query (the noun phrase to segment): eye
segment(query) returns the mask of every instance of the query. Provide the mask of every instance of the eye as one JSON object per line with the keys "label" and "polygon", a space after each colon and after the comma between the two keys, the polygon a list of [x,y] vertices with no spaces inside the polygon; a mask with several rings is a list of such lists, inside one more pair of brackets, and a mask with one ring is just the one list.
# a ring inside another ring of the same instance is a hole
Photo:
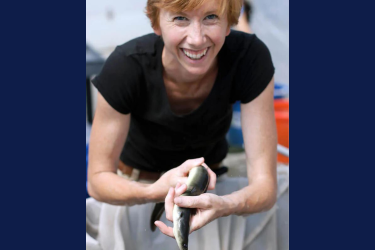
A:
{"label": "eye", "polygon": [[173,20],[176,21],[185,21],[188,19],[182,16],[176,16],[178,17],[174,17]]}
{"label": "eye", "polygon": [[214,14],[210,14],[212,15],[209,15],[205,18],[209,20],[214,20],[218,18],[218,16]]}

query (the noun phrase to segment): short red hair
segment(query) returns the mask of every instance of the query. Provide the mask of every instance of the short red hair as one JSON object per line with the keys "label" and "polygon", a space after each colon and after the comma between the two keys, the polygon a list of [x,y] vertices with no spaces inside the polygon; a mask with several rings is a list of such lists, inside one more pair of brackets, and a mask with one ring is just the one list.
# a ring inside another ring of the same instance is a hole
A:
{"label": "short red hair", "polygon": [[[163,9],[174,12],[181,12],[194,10],[198,8],[203,5],[206,0],[148,0],[145,12],[147,16],[151,22],[151,26],[155,29],[159,28],[159,19],[160,9],[164,8]],[[239,18],[243,0],[216,0],[220,1],[219,6],[219,16],[226,12],[229,26],[236,25],[238,22],[238,18]]]}

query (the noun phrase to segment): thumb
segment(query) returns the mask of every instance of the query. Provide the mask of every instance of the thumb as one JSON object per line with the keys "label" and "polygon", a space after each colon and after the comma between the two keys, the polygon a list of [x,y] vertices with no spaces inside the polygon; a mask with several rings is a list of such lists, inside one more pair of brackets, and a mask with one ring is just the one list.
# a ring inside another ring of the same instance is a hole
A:
{"label": "thumb", "polygon": [[204,163],[204,159],[202,156],[201,158],[191,159],[186,161],[180,166],[184,174],[187,174],[191,169],[200,165]]}
{"label": "thumb", "polygon": [[208,208],[209,204],[207,204],[205,197],[201,196],[182,196],[178,197],[175,197],[174,202],[177,206],[187,208]]}

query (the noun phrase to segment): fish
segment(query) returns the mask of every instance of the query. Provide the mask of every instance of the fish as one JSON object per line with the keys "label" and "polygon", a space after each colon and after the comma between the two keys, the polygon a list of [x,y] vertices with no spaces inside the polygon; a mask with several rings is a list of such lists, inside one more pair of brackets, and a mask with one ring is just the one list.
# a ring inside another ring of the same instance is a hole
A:
{"label": "fish", "polygon": [[[164,201],[159,203],[155,203],[155,205],[151,215],[150,222],[150,227],[153,232],[156,230],[156,226],[154,223],[155,221],[160,220],[162,214],[164,213],[165,209],[165,205]],[[198,189],[193,187],[200,187],[205,186],[205,182],[207,181],[207,187],[204,188],[207,189],[209,180],[208,178],[209,178],[208,172],[207,173],[207,179],[204,178],[202,179],[203,183],[200,183],[199,180],[191,181],[190,182],[190,186],[188,186],[187,191],[182,195],[185,195],[189,193],[190,196],[196,195],[200,192],[195,191],[198,190],[202,190],[202,188]],[[191,176],[190,179],[192,179],[194,175],[203,176],[205,176],[204,170],[208,171],[206,169],[201,169],[202,173],[194,173],[190,171],[189,176]],[[203,168],[205,167],[199,166]],[[224,168],[228,169],[225,167],[224,167]],[[206,191],[207,190],[203,191],[206,192]],[[224,171],[225,172],[228,170]]]}
{"label": "fish", "polygon": [[[178,246],[180,250],[188,250],[188,240],[190,228],[190,221],[191,215],[195,213],[195,209],[185,208],[174,205],[173,212],[173,232]],[[189,173],[188,179],[186,184],[188,189],[180,196],[197,196],[206,192],[208,188],[209,180],[210,180],[208,172],[206,168],[200,165],[191,169]]]}
{"label": "fish", "polygon": [[155,221],[160,220],[161,215],[164,213],[165,207],[165,203],[163,202],[159,202],[161,203],[155,203],[155,205],[153,211],[151,215],[150,224],[151,231],[153,231],[154,232],[156,228]]}

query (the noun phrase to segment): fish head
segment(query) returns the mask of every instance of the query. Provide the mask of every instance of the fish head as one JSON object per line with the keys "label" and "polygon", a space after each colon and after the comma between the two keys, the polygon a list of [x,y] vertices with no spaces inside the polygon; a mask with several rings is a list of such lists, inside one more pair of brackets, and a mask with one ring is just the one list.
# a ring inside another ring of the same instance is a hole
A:
{"label": "fish head", "polygon": [[195,167],[190,170],[187,182],[187,186],[186,195],[191,196],[197,196],[207,191],[209,182],[210,180],[208,172],[205,167],[204,167],[200,165],[200,166]]}
{"label": "fish head", "polygon": [[188,242],[186,241],[187,242],[181,241],[177,241],[177,243],[179,247],[180,250],[188,250]]}
{"label": "fish head", "polygon": [[176,205],[174,206],[173,215],[173,224],[174,222],[173,232],[177,243],[180,250],[188,250],[188,242],[190,226],[189,223],[190,222],[191,210],[187,208],[181,208]]}

